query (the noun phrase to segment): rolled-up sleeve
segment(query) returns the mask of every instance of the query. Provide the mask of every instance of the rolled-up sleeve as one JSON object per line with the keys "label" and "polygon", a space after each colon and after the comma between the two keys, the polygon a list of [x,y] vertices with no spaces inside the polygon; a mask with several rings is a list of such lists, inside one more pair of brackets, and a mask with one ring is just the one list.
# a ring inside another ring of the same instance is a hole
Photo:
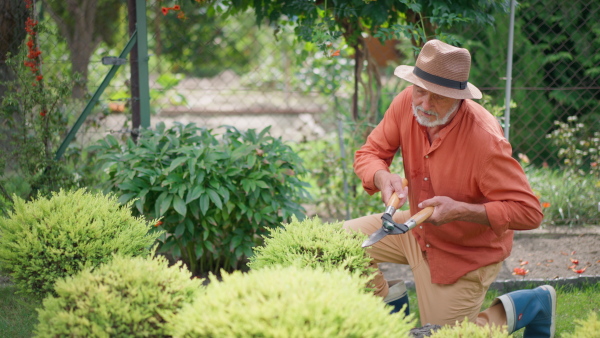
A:
{"label": "rolled-up sleeve", "polygon": [[480,188],[488,202],[484,204],[491,227],[496,235],[500,236],[507,230],[530,230],[539,227],[543,219],[543,215],[539,201],[533,193],[523,170],[517,161],[511,155],[512,150],[509,143],[505,140],[501,140],[497,143],[498,151],[490,152],[491,156],[486,162],[480,181]]}

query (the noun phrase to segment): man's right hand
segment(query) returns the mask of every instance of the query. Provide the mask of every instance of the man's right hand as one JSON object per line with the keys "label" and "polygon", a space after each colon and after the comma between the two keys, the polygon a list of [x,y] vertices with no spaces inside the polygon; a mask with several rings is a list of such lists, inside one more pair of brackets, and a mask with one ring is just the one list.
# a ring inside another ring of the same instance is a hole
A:
{"label": "man's right hand", "polygon": [[400,200],[400,207],[404,204],[408,195],[408,187],[403,187],[402,183],[402,179],[399,175],[391,173],[385,170],[378,170],[374,176],[374,183],[377,188],[381,191],[381,199],[386,206],[393,193],[397,194]]}

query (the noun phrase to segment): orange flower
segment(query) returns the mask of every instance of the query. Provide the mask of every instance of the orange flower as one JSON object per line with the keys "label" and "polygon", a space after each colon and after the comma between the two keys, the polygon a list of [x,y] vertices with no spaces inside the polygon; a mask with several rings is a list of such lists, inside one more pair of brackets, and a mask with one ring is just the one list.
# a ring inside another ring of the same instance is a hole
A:
{"label": "orange flower", "polygon": [[163,224],[163,222],[161,221],[159,221],[153,226],[157,227]]}
{"label": "orange flower", "polygon": [[576,259],[570,258],[571,262],[575,265],[578,265],[579,263],[580,262]]}
{"label": "orange flower", "polygon": [[334,51],[331,55],[332,57],[335,56],[339,56],[340,54],[340,50],[338,50]]}
{"label": "orange flower", "polygon": [[530,262],[526,261],[522,261],[520,264],[521,266],[526,265]]}
{"label": "orange flower", "polygon": [[41,81],[43,78],[43,76],[41,75],[39,75],[36,77],[37,81]]}
{"label": "orange flower", "polygon": [[591,167],[595,167],[594,168],[598,166],[598,163],[596,162],[592,162],[591,165]]}
{"label": "orange flower", "polygon": [[530,271],[522,268],[514,268],[513,271],[513,275],[519,275],[524,276],[528,274],[529,272]]}
{"label": "orange flower", "polygon": [[163,7],[162,6],[161,10],[163,14],[163,15],[167,15],[170,9],[171,8]]}
{"label": "orange flower", "polygon": [[182,11],[180,11],[179,13],[178,11],[177,18],[181,20],[185,20],[187,19],[184,12]]}
{"label": "orange flower", "polygon": [[580,274],[585,272],[587,268],[588,267],[584,267],[584,268],[579,270],[573,269],[571,270],[574,272]]}
{"label": "orange flower", "polygon": [[171,8],[172,9],[176,11],[180,10],[180,6],[178,5],[176,5]]}
{"label": "orange flower", "polygon": [[45,115],[46,117],[47,111],[46,110],[42,110],[40,113],[40,116],[44,117]]}
{"label": "orange flower", "polygon": [[542,204],[542,208],[548,208],[550,207],[550,203],[548,202],[543,202]]}

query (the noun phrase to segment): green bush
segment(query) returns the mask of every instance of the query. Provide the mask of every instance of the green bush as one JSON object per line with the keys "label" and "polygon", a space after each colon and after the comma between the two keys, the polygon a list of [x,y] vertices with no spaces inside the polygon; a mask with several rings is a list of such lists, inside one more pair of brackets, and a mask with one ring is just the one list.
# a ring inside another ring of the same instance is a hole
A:
{"label": "green bush", "polygon": [[297,178],[305,171],[298,156],[280,140],[269,136],[269,127],[257,134],[253,129],[243,132],[229,126],[220,138],[213,135],[211,130],[197,127],[193,124],[184,125],[178,124],[168,130],[163,123],[158,123],[155,130],[143,130],[136,145],[130,140],[122,147],[114,137],[109,136],[93,148],[99,152],[104,168],[110,176],[109,181],[113,191],[119,193],[122,204],[137,198],[135,205],[137,212],[151,218],[163,218],[157,228],[166,230],[167,235],[161,238],[160,251],[181,258],[194,274],[223,269],[236,269],[252,251],[257,236],[287,220],[293,215],[302,217],[304,210],[300,203],[307,197],[306,185]]}
{"label": "green bush", "polygon": [[565,335],[565,338],[597,338],[600,332],[600,319],[599,321],[596,311],[589,314],[588,319],[580,319],[575,321],[578,325],[574,331],[574,332]]}
{"label": "green bush", "polygon": [[131,204],[123,206],[118,203],[116,197],[99,194],[92,194],[82,189],[75,191],[53,193],[50,198],[41,198],[27,202],[15,196],[14,209],[6,218],[0,218],[0,268],[5,272],[9,273],[20,292],[42,296],[53,290],[56,279],[73,275],[86,267],[95,267],[110,260],[115,253],[127,256],[148,255],[159,233],[147,234],[151,226],[142,218],[132,217],[130,210]]}
{"label": "green bush", "polygon": [[206,291],[171,320],[169,325],[174,337],[407,337],[410,329],[414,324],[411,316],[403,318],[403,313],[389,314],[389,310],[380,298],[361,290],[366,282],[366,278],[340,270],[326,272],[320,269],[289,267],[285,268],[277,267],[251,271],[247,273],[236,272],[223,275],[223,281],[209,284]]}
{"label": "green bush", "polygon": [[284,224],[283,228],[272,229],[270,235],[264,239],[264,246],[258,246],[254,248],[254,255],[250,257],[249,269],[258,269],[280,265],[284,267],[291,266],[317,268],[321,268],[326,271],[342,268],[366,276],[373,274],[376,270],[369,267],[371,259],[361,245],[367,236],[361,233],[352,233],[342,229],[342,222],[323,223],[316,217],[299,221],[294,217],[290,223]]}
{"label": "green bush", "polygon": [[191,273],[179,264],[169,267],[166,259],[160,255],[155,259],[139,257],[134,258],[118,256],[108,263],[101,266],[94,270],[87,269],[74,276],[59,280],[56,284],[56,297],[48,297],[43,302],[43,307],[39,311],[39,323],[34,331],[37,336],[46,337],[72,336],[83,337],[98,337],[167,336],[165,330],[166,318],[181,310],[183,306],[191,302],[202,290],[201,279],[191,279]]}
{"label": "green bush", "polygon": [[460,325],[452,326],[445,326],[431,334],[430,338],[460,338],[464,337],[475,338],[505,338],[509,337],[505,327],[494,326],[492,327],[483,327],[479,326],[474,323],[465,320]]}

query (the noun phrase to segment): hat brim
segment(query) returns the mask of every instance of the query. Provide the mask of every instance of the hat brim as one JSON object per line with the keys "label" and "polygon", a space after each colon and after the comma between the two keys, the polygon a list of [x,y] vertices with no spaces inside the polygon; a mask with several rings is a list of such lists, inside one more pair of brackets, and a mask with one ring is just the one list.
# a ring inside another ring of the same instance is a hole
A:
{"label": "hat brim", "polygon": [[424,80],[415,75],[413,72],[414,67],[412,66],[401,65],[396,68],[394,72],[394,75],[436,94],[456,99],[482,99],[482,94],[480,90],[469,82],[465,89],[454,89],[432,83]]}

